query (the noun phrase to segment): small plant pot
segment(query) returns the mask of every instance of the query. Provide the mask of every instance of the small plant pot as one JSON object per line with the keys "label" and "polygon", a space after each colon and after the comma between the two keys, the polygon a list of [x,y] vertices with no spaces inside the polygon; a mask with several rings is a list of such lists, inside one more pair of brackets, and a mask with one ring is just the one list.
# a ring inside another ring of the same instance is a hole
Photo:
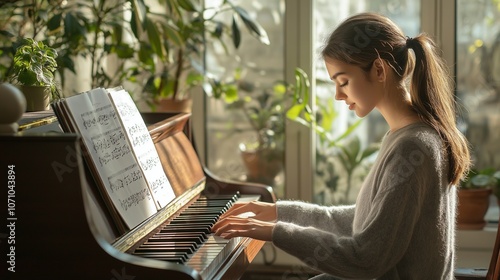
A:
{"label": "small plant pot", "polygon": [[275,150],[269,149],[245,150],[240,143],[240,151],[243,162],[247,172],[247,181],[261,183],[266,185],[273,186],[276,177],[283,169],[283,154]]}
{"label": "small plant pot", "polygon": [[458,207],[457,228],[464,230],[479,230],[483,229],[486,224],[484,217],[489,207],[489,197],[492,192],[492,189],[463,189],[458,192]]}
{"label": "small plant pot", "polygon": [[43,111],[50,110],[50,91],[46,87],[30,86],[21,86],[21,90],[26,98],[26,112]]}

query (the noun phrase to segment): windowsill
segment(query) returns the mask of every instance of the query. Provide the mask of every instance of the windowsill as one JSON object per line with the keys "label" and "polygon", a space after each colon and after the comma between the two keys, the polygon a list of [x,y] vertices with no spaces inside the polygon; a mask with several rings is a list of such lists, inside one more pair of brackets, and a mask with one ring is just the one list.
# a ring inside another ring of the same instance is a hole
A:
{"label": "windowsill", "polygon": [[490,198],[490,205],[488,211],[485,216],[485,220],[490,224],[490,223],[495,224],[494,228],[496,231],[496,223],[498,223],[500,215],[500,211],[498,203],[497,198],[495,195],[491,195]]}
{"label": "windowsill", "polygon": [[481,230],[458,230],[456,235],[457,253],[457,267],[478,268],[488,268],[497,233],[499,217],[500,213],[496,197],[492,195],[490,201],[490,207],[484,219],[489,223]]}

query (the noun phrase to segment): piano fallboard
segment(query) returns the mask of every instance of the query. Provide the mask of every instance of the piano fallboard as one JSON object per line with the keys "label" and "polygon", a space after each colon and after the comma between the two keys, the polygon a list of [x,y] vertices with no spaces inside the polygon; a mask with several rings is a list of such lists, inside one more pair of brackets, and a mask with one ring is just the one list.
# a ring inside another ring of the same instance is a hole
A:
{"label": "piano fallboard", "polygon": [[[38,279],[238,279],[262,247],[263,242],[247,238],[225,240],[208,233],[200,245],[181,262],[160,260],[139,254],[144,249],[137,249],[154,236],[168,237],[168,234],[158,235],[163,229],[167,232],[170,225],[196,225],[200,222],[187,223],[182,211],[195,212],[190,206],[202,204],[205,197],[220,198],[239,192],[239,199],[257,199],[274,202],[275,198],[270,187],[260,185],[219,180],[201,165],[195,151],[190,134],[188,115],[170,116],[163,121],[150,125],[150,132],[164,165],[164,169],[175,189],[176,199],[156,215],[135,228],[123,230],[116,226],[112,212],[102,199],[98,190],[82,159],[78,135],[66,133],[34,133],[24,132],[17,135],[0,135],[0,162],[2,167],[15,166],[15,211],[13,216],[6,217],[6,211],[1,211],[5,222],[9,217],[15,226],[6,236],[14,236],[15,244],[10,244],[0,235],[0,248],[3,256],[14,253],[11,264],[4,262],[9,267],[14,266],[15,273],[2,266],[1,279],[31,279],[34,275]],[[7,201],[7,192],[1,192],[2,200]],[[186,248],[187,244],[179,242],[177,248]],[[199,215],[200,220],[207,218]]]}

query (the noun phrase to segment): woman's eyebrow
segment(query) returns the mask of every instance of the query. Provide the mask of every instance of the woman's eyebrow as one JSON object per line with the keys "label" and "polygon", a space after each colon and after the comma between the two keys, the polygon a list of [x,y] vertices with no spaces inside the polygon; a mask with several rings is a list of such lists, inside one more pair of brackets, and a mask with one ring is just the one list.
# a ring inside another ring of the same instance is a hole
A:
{"label": "woman's eyebrow", "polygon": [[342,72],[338,72],[336,73],[331,76],[331,80],[335,80],[339,75],[345,74],[347,73],[340,71]]}

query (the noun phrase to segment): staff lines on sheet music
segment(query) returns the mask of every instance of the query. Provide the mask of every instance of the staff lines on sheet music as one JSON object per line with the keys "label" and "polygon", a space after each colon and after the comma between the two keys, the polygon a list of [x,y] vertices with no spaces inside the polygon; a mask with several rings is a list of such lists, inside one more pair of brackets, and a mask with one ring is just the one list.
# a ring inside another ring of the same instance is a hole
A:
{"label": "staff lines on sheet music", "polygon": [[151,199],[151,195],[147,189],[143,189],[138,192],[132,194],[123,200],[119,198],[120,206],[121,206],[123,210],[127,211],[130,207],[135,206],[136,206],[142,201],[146,199],[146,198]]}
{"label": "staff lines on sheet music", "polygon": [[[110,111],[110,108],[112,108],[112,105],[108,105],[96,109],[92,111],[83,113],[80,115],[82,119],[83,127],[87,130],[97,125],[106,126],[109,124],[111,119],[113,120],[117,120],[116,110],[115,112],[114,110]],[[101,111],[103,111],[106,110],[104,114],[97,114]]]}
{"label": "staff lines on sheet music", "polygon": [[104,150],[106,150],[119,143],[120,142],[124,142],[125,140],[125,135],[123,131],[120,127],[116,128],[98,135],[96,135],[90,138],[92,142],[94,150],[96,153],[100,153]]}
{"label": "staff lines on sheet music", "polygon": [[116,106],[121,115],[122,119],[129,117],[133,116],[132,117],[136,115],[137,110],[127,104],[123,103],[120,103],[116,105]]}
{"label": "staff lines on sheet music", "polygon": [[98,156],[101,166],[103,166],[113,161],[113,160],[117,160],[131,153],[131,149],[127,142],[121,146],[114,147],[112,151],[108,151]]}
{"label": "staff lines on sheet music", "polygon": [[158,166],[162,164],[161,163],[158,157],[151,156],[150,154],[144,154],[149,157],[145,158],[144,156],[140,157],[138,157],[139,163],[140,161],[140,166],[146,171],[152,170]]}
{"label": "staff lines on sheet music", "polygon": [[142,172],[139,170],[138,165],[135,163],[127,167],[108,177],[108,181],[112,192],[117,191],[123,188],[127,187],[131,184],[143,178]]}
{"label": "staff lines on sheet music", "polygon": [[155,180],[151,182],[150,181],[150,186],[153,192],[156,192],[159,187],[161,187],[160,190],[163,190],[164,188],[164,184],[167,180],[168,179],[164,176],[159,178],[158,178]]}
{"label": "staff lines on sheet music", "polygon": [[132,145],[136,146],[134,145],[142,146],[147,143],[147,142],[152,141],[149,133],[146,128],[142,128],[137,124],[135,124],[129,128],[128,129],[129,138],[131,139]]}

